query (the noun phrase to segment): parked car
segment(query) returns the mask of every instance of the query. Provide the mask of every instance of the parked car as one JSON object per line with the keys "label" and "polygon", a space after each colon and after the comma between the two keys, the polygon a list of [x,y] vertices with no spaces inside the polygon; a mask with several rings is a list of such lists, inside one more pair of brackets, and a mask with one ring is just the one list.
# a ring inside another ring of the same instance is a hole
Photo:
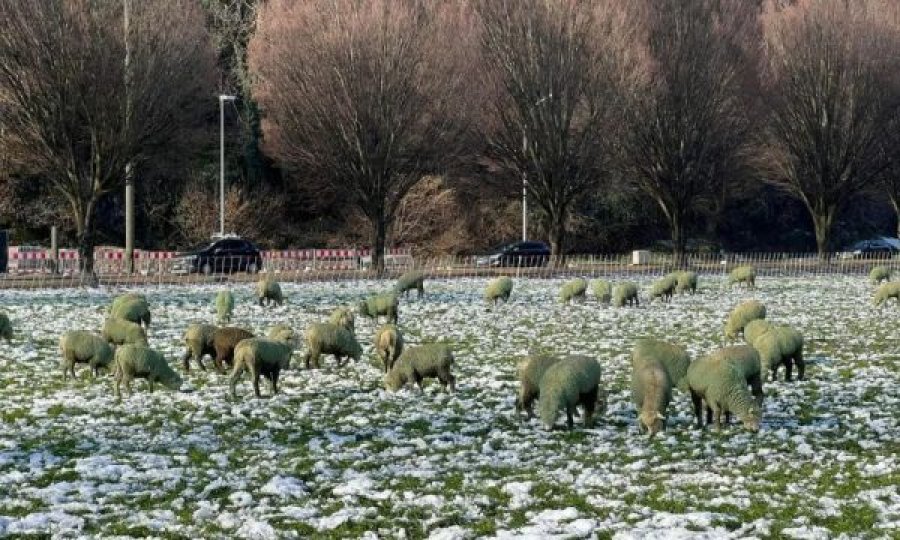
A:
{"label": "parked car", "polygon": [[197,245],[191,249],[181,253],[175,258],[172,272],[177,273],[229,273],[241,271],[256,273],[262,268],[262,257],[259,249],[250,241],[236,237],[226,237]]}
{"label": "parked car", "polygon": [[889,257],[891,257],[900,252],[900,239],[888,237],[877,237],[872,239],[862,240],[857,242],[845,248],[841,256],[843,258]]}
{"label": "parked car", "polygon": [[521,241],[504,245],[483,256],[476,258],[476,265],[493,267],[508,266],[526,267],[531,266],[543,266],[549,260],[551,251],[547,243],[531,241]]}

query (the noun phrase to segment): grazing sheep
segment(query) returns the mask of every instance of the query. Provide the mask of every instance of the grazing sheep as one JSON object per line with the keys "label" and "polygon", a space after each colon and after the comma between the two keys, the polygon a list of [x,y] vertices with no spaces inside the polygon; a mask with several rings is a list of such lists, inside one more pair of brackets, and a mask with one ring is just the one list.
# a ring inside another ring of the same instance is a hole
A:
{"label": "grazing sheep", "polygon": [[741,284],[746,285],[747,288],[751,289],[755,289],[755,280],[756,276],[755,267],[748,265],[735,267],[729,274],[729,286],[733,286],[735,284]]}
{"label": "grazing sheep", "polygon": [[668,302],[672,297],[677,285],[677,275],[673,274],[668,274],[653,284],[650,294],[650,302],[659,297],[663,302]]}
{"label": "grazing sheep", "polygon": [[397,324],[398,318],[398,307],[399,297],[394,293],[385,293],[371,296],[361,301],[358,308],[359,312],[361,316],[377,320],[382,315],[386,317],[388,323]]}
{"label": "grazing sheep", "polygon": [[533,417],[532,403],[539,397],[540,391],[540,382],[546,370],[552,365],[560,361],[559,357],[542,354],[533,354],[519,362],[517,366],[517,373],[520,384],[520,388],[516,401],[516,411],[520,412],[524,410],[529,418]]}
{"label": "grazing sheep", "polygon": [[736,339],[738,334],[743,331],[744,327],[751,321],[759,319],[765,319],[766,315],[766,308],[761,302],[754,300],[750,300],[742,303],[731,311],[724,327],[724,333],[727,340]]}
{"label": "grazing sheep", "polygon": [[871,270],[869,274],[869,278],[872,283],[877,285],[883,281],[889,281],[891,276],[891,271],[888,267],[881,265],[875,267]]}
{"label": "grazing sheep", "polygon": [[563,284],[560,293],[560,302],[567,303],[574,299],[583,299],[587,289],[587,281],[582,278],[577,278]]}
{"label": "grazing sheep", "polygon": [[133,294],[128,294],[117,297],[112,303],[109,312],[110,317],[122,319],[144,326],[145,328],[149,328],[151,321],[151,316],[149,304],[144,296]]}
{"label": "grazing sheep", "polygon": [[764,319],[758,319],[748,322],[743,330],[744,338],[746,344],[752,346],[758,337],[759,337],[773,328],[773,325]]}
{"label": "grazing sheep", "polygon": [[803,336],[796,330],[787,326],[778,325],[773,327],[768,331],[757,337],[753,343],[753,347],[758,351],[764,380],[768,380],[769,371],[773,380],[777,380],[778,367],[785,365],[785,381],[792,382],[792,372],[795,364],[798,370],[798,379],[803,380],[805,376],[805,362],[803,358]]}
{"label": "grazing sheep", "polygon": [[638,290],[637,285],[631,282],[625,282],[617,285],[613,291],[613,305],[616,307],[622,307],[626,305],[639,305]]}
{"label": "grazing sheep", "polygon": [[278,282],[271,276],[266,275],[257,282],[257,293],[258,301],[260,306],[271,305],[281,306],[283,303],[283,297],[281,288]]}
{"label": "grazing sheep", "polygon": [[205,355],[209,355],[215,358],[214,336],[217,329],[216,326],[201,324],[192,324],[186,330],[183,338],[186,348],[186,350],[182,358],[182,364],[185,372],[190,372],[190,360],[193,359],[199,366],[202,370],[206,369],[201,358]]}
{"label": "grazing sheep", "polygon": [[413,290],[418,290],[418,298],[420,298],[424,295],[424,281],[425,275],[422,270],[411,270],[400,276],[393,290],[396,294],[405,296],[408,291]]}
{"label": "grazing sheep", "polygon": [[754,432],[759,430],[761,419],[761,409],[748,389],[746,378],[735,363],[719,356],[711,355],[692,362],[688,370],[687,378],[693,403],[695,416],[698,428],[703,428],[703,402],[709,409],[717,429],[721,429],[723,413],[733,413],[741,420],[745,428]]}
{"label": "grazing sheep", "polygon": [[0,338],[5,339],[10,343],[13,335],[13,331],[11,322],[6,313],[0,312]]}
{"label": "grazing sheep", "polygon": [[638,428],[641,432],[645,427],[651,439],[658,432],[665,429],[667,418],[667,408],[672,396],[672,382],[662,363],[652,359],[644,359],[640,358],[632,361],[632,378],[631,383],[632,399],[638,410],[637,420]]}
{"label": "grazing sheep", "polygon": [[507,276],[501,276],[489,282],[485,290],[484,295],[485,302],[486,301],[496,305],[497,300],[502,299],[505,303],[507,303],[513,288],[513,280]]}
{"label": "grazing sheep", "polygon": [[691,271],[682,271],[677,274],[677,284],[675,290],[678,294],[687,294],[685,293],[695,294],[698,282],[698,273]]}
{"label": "grazing sheep", "polygon": [[[764,396],[762,384],[763,380],[762,373],[762,366],[759,353],[753,347],[746,345],[737,345],[735,346],[724,347],[713,352],[710,356],[733,363],[744,377],[748,386],[759,407],[761,409]],[[730,420],[729,419],[726,413],[726,420]]]}
{"label": "grazing sheep", "polygon": [[655,360],[662,364],[673,386],[685,393],[689,393],[686,377],[687,371],[690,364],[690,356],[684,347],[661,340],[652,338],[644,338],[636,341],[631,356],[633,365]]}
{"label": "grazing sheep", "polygon": [[59,344],[62,355],[61,365],[65,381],[70,373],[75,379],[74,367],[76,363],[87,363],[91,369],[93,376],[98,376],[100,368],[109,368],[113,361],[113,351],[103,338],[87,331],[67,331],[60,339]]}
{"label": "grazing sheep", "polygon": [[105,320],[101,333],[102,338],[112,345],[137,344],[148,345],[145,329],[133,322],[118,318],[110,317]]}
{"label": "grazing sheep", "polygon": [[406,348],[397,360],[393,367],[385,376],[384,380],[385,388],[391,392],[395,392],[410,382],[415,382],[419,389],[423,390],[423,380],[427,378],[437,378],[445,390],[455,391],[455,378],[451,372],[451,368],[454,363],[454,358],[449,347],[443,344],[426,344]]}
{"label": "grazing sheep", "polygon": [[131,394],[131,381],[135,378],[147,379],[151,393],[154,389],[154,385],[157,381],[170,390],[178,390],[182,383],[182,378],[170,367],[162,354],[144,345],[127,344],[117,348],[115,355],[116,372],[115,385],[115,393],[117,397],[121,398],[120,388],[123,383],[127,391]]}
{"label": "grazing sheep", "polygon": [[353,312],[350,308],[344,307],[338,307],[331,313],[327,322],[341,326],[351,332],[355,332],[355,317]]}
{"label": "grazing sheep", "polygon": [[597,300],[604,304],[609,304],[612,297],[612,285],[606,280],[597,279],[592,281],[592,290],[594,295]]}
{"label": "grazing sheep", "polygon": [[236,346],[240,341],[254,337],[252,333],[244,329],[236,327],[224,327],[216,330],[213,335],[213,347],[215,351],[214,364],[218,372],[223,373],[226,366],[231,367],[233,360],[233,354]]}
{"label": "grazing sheep", "polygon": [[219,324],[224,324],[230,322],[232,315],[234,304],[234,298],[232,292],[229,290],[223,290],[218,292],[215,301],[217,316]]}
{"label": "grazing sheep", "polygon": [[285,370],[289,368],[291,357],[296,345],[296,338],[294,332],[286,332],[284,327],[278,326],[273,333],[279,338],[252,338],[243,340],[234,348],[234,365],[229,383],[231,399],[236,399],[236,384],[245,369],[250,372],[254,393],[257,398],[261,397],[259,386],[260,377],[264,376],[270,380],[273,395],[278,393],[277,385],[281,370]]}
{"label": "grazing sheep", "polygon": [[312,323],[303,334],[308,351],[304,357],[305,369],[316,369],[320,368],[319,356],[323,354],[330,354],[334,356],[339,367],[343,365],[344,357],[349,357],[358,362],[362,354],[362,349],[353,333],[341,326],[329,323]]}
{"label": "grazing sheep", "polygon": [[404,343],[402,335],[396,325],[386,324],[379,328],[374,339],[374,348],[376,353],[383,363],[385,373],[389,372],[402,352]]}
{"label": "grazing sheep", "polygon": [[540,381],[539,388],[540,397],[539,410],[541,420],[546,429],[552,430],[561,408],[566,411],[568,429],[573,429],[573,416],[578,405],[582,405],[585,415],[584,422],[585,428],[591,428],[593,421],[593,417],[598,400],[601,375],[601,367],[594,359],[583,356],[571,356],[548,367]]}
{"label": "grazing sheep", "polygon": [[874,295],[873,302],[876,307],[880,306],[890,298],[894,298],[898,301],[898,305],[900,305],[900,282],[896,281],[885,283],[879,286]]}

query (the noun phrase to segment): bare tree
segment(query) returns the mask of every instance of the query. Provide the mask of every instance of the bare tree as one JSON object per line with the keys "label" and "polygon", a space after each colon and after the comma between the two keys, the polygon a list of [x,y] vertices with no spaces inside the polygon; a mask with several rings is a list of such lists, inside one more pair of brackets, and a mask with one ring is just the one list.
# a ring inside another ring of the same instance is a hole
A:
{"label": "bare tree", "polygon": [[[27,2],[0,2],[0,107],[4,111],[0,121],[1,145],[6,145],[13,167],[27,169],[37,174],[68,202],[85,271],[92,273],[96,207],[103,196],[122,185],[126,162],[139,163],[177,147],[183,127],[200,119],[197,102],[211,94],[214,59],[199,6],[190,0],[148,0],[133,4],[130,23],[129,91],[125,93],[124,58],[125,53],[121,3],[84,0],[31,0]],[[126,94],[131,99],[130,115],[126,114]]]}
{"label": "bare tree", "polygon": [[752,82],[758,45],[758,6],[743,0],[655,0],[643,4],[646,33],[643,42],[649,58],[646,76],[636,82],[630,93],[626,116],[628,133],[622,140],[622,155],[627,177],[659,206],[669,226],[676,265],[683,264],[688,233],[699,214],[709,209],[742,168],[748,136],[747,103],[741,94]]}
{"label": "bare tree", "polygon": [[484,122],[488,158],[514,182],[527,177],[527,192],[547,226],[553,257],[561,254],[564,248],[567,220],[576,200],[601,182],[607,171],[610,143],[615,137],[615,124],[611,119],[617,103],[627,48],[627,39],[622,39],[631,29],[630,22],[612,9],[613,1],[545,0],[478,0],[475,4],[481,25],[481,40],[487,71],[490,100],[490,118]]}
{"label": "bare tree", "polygon": [[769,180],[803,201],[812,218],[819,256],[826,261],[830,248],[830,237],[835,217],[859,194],[876,186],[889,163],[882,145],[900,114],[897,79],[900,72],[900,57],[897,53],[900,5],[892,0],[820,0],[801,2],[783,9],[770,5],[766,17],[765,97],[769,115],[761,146],[760,165]]}
{"label": "bare tree", "polygon": [[267,145],[285,166],[301,173],[311,197],[318,197],[324,189],[338,194],[347,204],[357,206],[370,222],[374,269],[382,271],[386,233],[404,196],[424,175],[446,171],[464,147],[466,99],[471,67],[465,5],[414,0],[312,0],[304,2],[273,0],[260,7],[257,31],[250,45],[250,68],[260,77],[255,93],[265,114],[263,130]]}

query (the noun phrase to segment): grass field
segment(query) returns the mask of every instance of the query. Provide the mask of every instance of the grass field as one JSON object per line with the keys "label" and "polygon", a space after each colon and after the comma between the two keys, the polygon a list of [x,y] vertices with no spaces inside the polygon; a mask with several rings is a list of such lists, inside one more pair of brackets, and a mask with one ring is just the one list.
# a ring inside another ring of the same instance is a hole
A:
{"label": "grass field", "polygon": [[[700,294],[633,309],[603,308],[591,299],[566,307],[555,302],[560,280],[518,280],[510,304],[488,311],[479,297],[486,280],[428,281],[426,298],[402,301],[401,324],[408,342],[447,341],[457,357],[458,392],[448,396],[434,383],[422,395],[411,388],[392,395],[381,389],[381,373],[370,346],[375,323],[358,319],[357,332],[366,352],[364,361],[337,369],[329,357],[320,371],[292,369],[282,376],[282,393],[271,399],[254,399],[246,377],[239,386],[240,401],[227,399],[227,378],[212,372],[190,372],[181,392],[147,391],[144,381],[135,382],[135,395],[116,401],[108,374],[94,382],[80,365],[78,380],[62,382],[57,339],[67,329],[99,329],[113,290],[0,291],[0,305],[10,316],[17,332],[12,344],[0,343],[0,536],[23,537],[301,538],[392,537],[421,538],[538,537],[695,538],[900,538],[900,348],[897,307],[872,308],[872,287],[862,278],[759,279],[757,292],[726,291],[719,280],[701,280]],[[719,433],[694,430],[687,396],[675,393],[668,431],[650,441],[638,434],[629,389],[629,352],[634,339],[650,335],[683,343],[695,358],[719,346],[723,319],[735,303],[753,297],[767,304],[770,320],[793,324],[807,336],[808,381],[767,384],[762,431],[752,435],[735,424]],[[514,413],[516,359],[532,350],[593,355],[602,363],[610,407],[592,429],[545,431],[537,421],[519,420]],[[279,309],[254,306],[249,283],[236,291],[235,323],[260,332],[281,321],[300,330],[341,304],[355,304],[362,295],[388,286],[372,281],[283,285],[288,301]],[[177,366],[183,330],[190,322],[213,322],[213,286],[144,288],[154,310],[150,341]]]}

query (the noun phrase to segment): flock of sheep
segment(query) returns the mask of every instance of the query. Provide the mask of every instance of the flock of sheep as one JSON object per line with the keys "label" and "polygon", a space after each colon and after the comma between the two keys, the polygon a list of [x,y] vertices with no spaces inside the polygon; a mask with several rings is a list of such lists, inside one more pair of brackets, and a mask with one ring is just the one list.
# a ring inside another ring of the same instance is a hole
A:
{"label": "flock of sheep", "polygon": [[[357,308],[337,307],[326,321],[310,324],[301,337],[289,325],[277,324],[262,338],[240,327],[227,326],[236,301],[229,289],[218,292],[215,303],[220,326],[191,324],[184,333],[183,372],[189,373],[192,361],[205,370],[203,356],[210,356],[218,373],[230,367],[230,395],[236,399],[236,385],[244,371],[249,371],[255,395],[260,397],[259,378],[266,377],[277,394],[280,372],[288,368],[295,349],[305,343],[304,367],[311,369],[321,368],[321,355],[333,355],[339,367],[346,358],[361,359],[363,352],[355,332],[355,313],[370,318],[386,317],[387,322],[376,331],[372,345],[384,368],[384,387],[393,392],[414,381],[421,388],[425,379],[435,378],[448,390],[455,390],[454,357],[449,345],[436,343],[405,347],[403,337],[397,324],[399,299],[413,289],[422,297],[425,273],[414,270],[401,276],[391,291],[363,299]],[[724,338],[730,342],[742,334],[746,344],[723,347],[693,362],[683,346],[655,339],[638,339],[631,354],[632,373],[631,388],[639,428],[652,436],[666,427],[667,409],[675,389],[690,396],[698,428],[712,422],[718,428],[734,414],[748,430],[758,431],[761,421],[764,380],[777,377],[779,367],[785,366],[785,381],[791,381],[795,366],[799,380],[804,379],[803,336],[792,327],[767,323],[765,305],[752,299],[735,307],[724,324]],[[100,334],[79,330],[67,331],[60,339],[63,377],[75,376],[75,363],[87,364],[96,377],[100,368],[112,369],[116,396],[121,397],[122,385],[131,393],[131,381],[136,378],[146,379],[152,391],[155,382],[174,390],[182,386],[182,376],[172,369],[163,355],[149,347],[146,332],[151,322],[150,304],[143,295],[131,293],[114,298]],[[561,411],[565,411],[569,429],[580,406],[585,426],[591,426],[594,414],[605,410],[607,395],[602,388],[600,363],[586,356],[559,357],[535,353],[519,362],[517,369],[520,386],[515,408],[531,417],[534,401],[539,401],[539,416],[546,429],[552,429]],[[687,271],[668,274],[653,284],[649,294],[650,300],[669,301],[675,293],[694,293],[697,288],[697,273]],[[590,287],[598,301],[620,307],[639,304],[637,285],[628,281],[613,286],[605,280],[594,280]],[[267,275],[256,284],[259,305],[281,305],[284,299],[279,284]],[[489,304],[508,300],[513,290],[513,280],[506,276],[490,281],[483,296]],[[563,283],[559,296],[561,303],[585,298],[589,282],[580,278]],[[729,283],[755,288],[755,269],[744,265],[730,272]],[[900,282],[887,282],[877,289],[874,300],[877,306],[892,296],[900,301]],[[887,267],[876,267],[869,277],[876,284],[891,278]],[[0,312],[0,336],[9,340],[13,331],[8,318]]]}

